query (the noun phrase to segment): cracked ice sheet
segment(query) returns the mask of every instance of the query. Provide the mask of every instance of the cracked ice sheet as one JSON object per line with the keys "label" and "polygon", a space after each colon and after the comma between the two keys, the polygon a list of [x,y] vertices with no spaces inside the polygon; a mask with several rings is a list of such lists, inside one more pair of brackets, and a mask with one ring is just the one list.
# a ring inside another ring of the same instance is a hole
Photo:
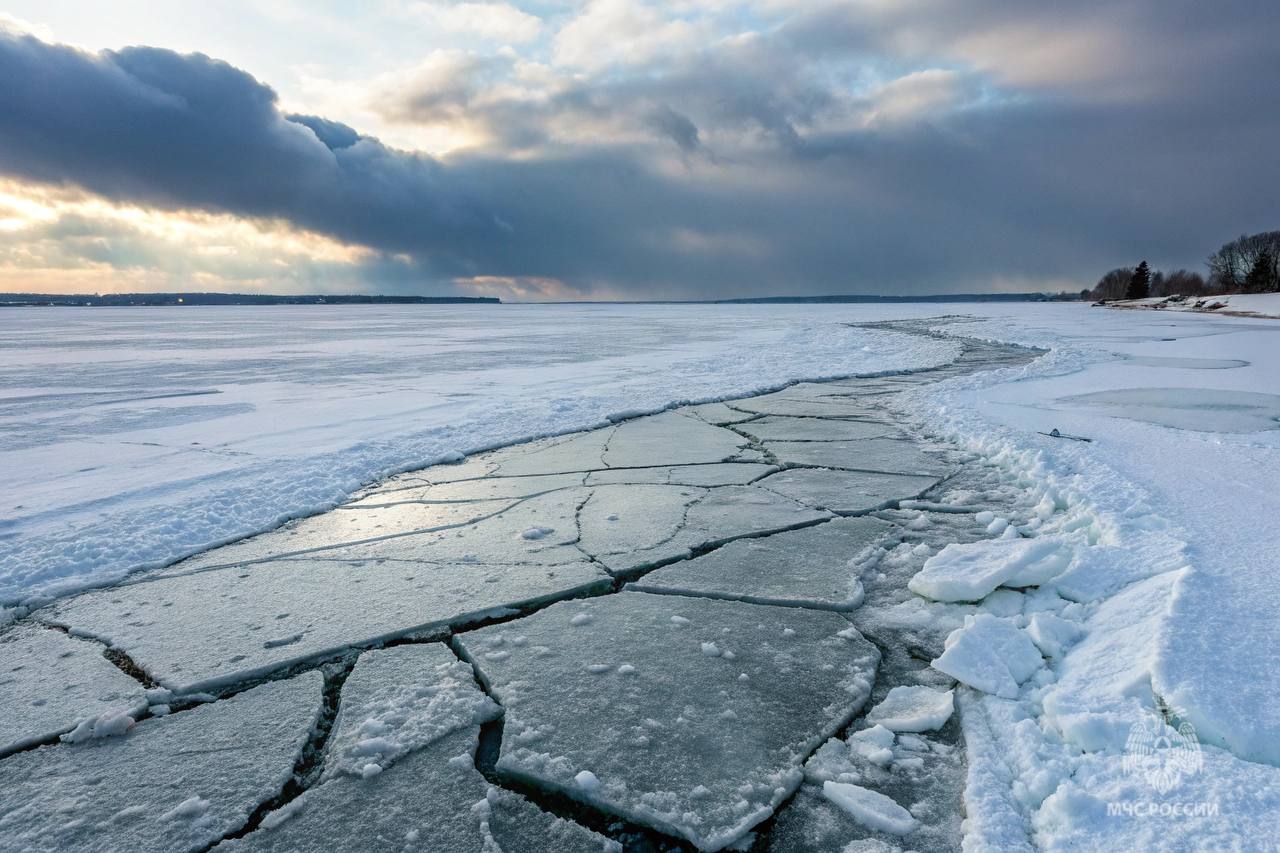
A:
{"label": "cracked ice sheet", "polygon": [[788,396],[785,391],[774,394],[734,401],[729,404],[733,409],[748,413],[794,417],[843,418],[881,422],[884,414],[883,410],[849,398],[835,397],[805,397],[796,395]]}
{"label": "cracked ice sheet", "polygon": [[869,438],[860,440],[812,442],[765,441],[764,446],[781,464],[880,472],[903,475],[942,475],[950,468],[945,461],[924,451],[914,441],[889,438]]}
{"label": "cracked ice sheet", "polygon": [[110,711],[123,711],[135,715],[148,705],[142,686],[104,658],[101,646],[72,638],[58,631],[26,625],[12,628],[0,635],[0,709],[0,755],[71,730],[80,721]]}
{"label": "cracked ice sheet", "polygon": [[173,715],[142,721],[125,735],[74,745],[49,746],[18,754],[0,762],[0,833],[5,847],[30,851],[200,849],[242,826],[257,806],[282,791],[322,709],[322,677],[314,671],[286,681],[268,683],[233,697]]}
{"label": "cracked ice sheet", "polygon": [[580,513],[581,534],[580,547],[616,575],[659,562],[685,556],[694,549],[750,535],[783,530],[827,519],[829,515],[755,486],[730,486],[709,490],[686,487],[650,485],[596,487]]}
{"label": "cracked ice sheet", "polygon": [[733,485],[746,485],[777,470],[776,466],[758,463],[743,463],[733,462],[679,466],[667,466],[595,471],[586,475],[586,485],[591,486],[611,484],[644,483],[709,487]]}
{"label": "cracked ice sheet", "polygon": [[667,464],[684,464],[722,462],[736,455],[748,442],[741,436],[729,430],[697,421],[672,412],[666,412],[618,424],[601,457],[605,467],[631,467]]}
{"label": "cracked ice sheet", "polygon": [[901,500],[917,498],[939,483],[940,477],[810,468],[780,471],[758,482],[758,486],[810,506],[839,514],[860,514],[887,507]]}
{"label": "cracked ice sheet", "polygon": [[403,504],[384,507],[352,509],[343,508],[291,522],[275,530],[205,552],[154,573],[142,576],[144,580],[156,576],[180,574],[189,571],[252,562],[354,542],[364,541],[413,532],[456,528],[513,507],[513,500],[446,504]]}
{"label": "cracked ice sheet", "polygon": [[814,527],[732,542],[706,555],[658,569],[629,586],[642,591],[700,595],[759,603],[847,610],[855,608],[862,602],[859,559],[892,530],[892,525],[876,518],[837,519]]}
{"label": "cracked ice sheet", "polygon": [[739,424],[735,429],[762,441],[841,441],[892,437],[898,433],[891,425],[861,421],[771,416],[764,416],[750,422]]}
{"label": "cracked ice sheet", "polygon": [[213,570],[94,592],[57,603],[39,615],[43,620],[98,639],[126,652],[143,670],[166,687],[178,692],[204,691],[358,645],[368,645],[411,634],[424,636],[533,603],[607,588],[609,576],[587,561],[555,565],[487,565],[483,563],[429,563],[300,559]]}
{"label": "cracked ice sheet", "polygon": [[582,486],[586,477],[584,473],[534,475],[519,477],[487,477],[434,484],[424,484],[372,493],[346,505],[347,508],[376,507],[408,502],[439,502],[514,499],[525,498],[560,489]]}
{"label": "cracked ice sheet", "polygon": [[562,792],[610,812],[688,839],[703,850],[721,850],[770,814],[801,782],[800,766],[808,753],[851,718],[869,696],[879,654],[843,617],[836,613],[625,591],[605,598],[559,603],[524,619],[460,635],[461,646],[507,712],[498,771]]}
{"label": "cracked ice sheet", "polygon": [[490,787],[475,767],[473,757],[480,725],[501,715],[501,709],[476,686],[471,667],[459,661],[445,645],[432,643],[404,645],[362,653],[344,684],[321,782],[266,817],[258,829],[241,839],[220,845],[217,850],[300,850],[323,844],[336,849],[458,851],[492,852],[495,848],[508,853],[550,850],[582,853],[615,849],[613,843],[581,827],[545,813],[517,795]]}
{"label": "cracked ice sheet", "polygon": [[223,853],[246,851],[278,851],[284,853],[318,848],[399,853],[410,849],[435,853],[545,853],[612,853],[620,849],[614,843],[584,828],[544,812],[520,796],[490,786],[473,765],[478,728],[452,732],[407,755],[385,771],[366,779],[343,776],[321,783],[266,817],[258,829],[239,839],[222,843],[215,849]]}
{"label": "cracked ice sheet", "polygon": [[457,730],[479,726],[501,715],[501,709],[476,687],[471,668],[457,659],[443,643],[401,645],[362,653],[343,686],[339,710],[327,750],[324,773],[326,778],[342,773],[359,776],[382,772],[404,755]]}

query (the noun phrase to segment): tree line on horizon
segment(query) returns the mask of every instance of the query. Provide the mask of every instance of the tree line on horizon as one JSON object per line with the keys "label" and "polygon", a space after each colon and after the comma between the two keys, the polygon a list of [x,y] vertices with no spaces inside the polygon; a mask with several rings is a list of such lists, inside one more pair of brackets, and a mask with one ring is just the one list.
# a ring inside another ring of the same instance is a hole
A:
{"label": "tree line on horizon", "polygon": [[1106,272],[1094,287],[1081,292],[1081,299],[1096,301],[1174,296],[1201,297],[1234,293],[1255,293],[1280,292],[1280,230],[1242,236],[1223,245],[1206,260],[1208,277],[1192,270],[1152,271],[1145,259],[1135,267],[1122,267]]}

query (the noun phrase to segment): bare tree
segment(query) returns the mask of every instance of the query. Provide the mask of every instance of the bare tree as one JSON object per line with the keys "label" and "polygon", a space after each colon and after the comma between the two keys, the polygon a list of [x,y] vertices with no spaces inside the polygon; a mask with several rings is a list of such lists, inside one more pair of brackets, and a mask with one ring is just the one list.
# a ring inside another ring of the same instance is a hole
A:
{"label": "bare tree", "polygon": [[1203,276],[1198,273],[1183,269],[1179,269],[1164,275],[1164,295],[1201,296],[1208,294],[1208,285]]}
{"label": "bare tree", "polygon": [[[1210,272],[1210,285],[1223,292],[1237,292],[1246,289],[1250,274],[1259,263],[1259,257],[1263,258],[1264,267],[1269,261],[1274,267],[1275,259],[1280,258],[1280,230],[1249,235],[1243,235],[1235,240],[1225,244],[1206,261]],[[1274,276],[1269,278],[1264,274],[1260,280],[1266,282],[1274,280]]]}
{"label": "bare tree", "polygon": [[1110,271],[1101,278],[1087,297],[1096,300],[1109,300],[1123,298],[1125,294],[1128,284],[1134,273],[1134,268],[1118,268]]}

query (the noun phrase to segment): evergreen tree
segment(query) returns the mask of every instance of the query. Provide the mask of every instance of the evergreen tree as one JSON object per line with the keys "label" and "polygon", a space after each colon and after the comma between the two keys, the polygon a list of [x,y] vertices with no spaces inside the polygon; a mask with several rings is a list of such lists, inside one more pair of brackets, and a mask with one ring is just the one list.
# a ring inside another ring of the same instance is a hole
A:
{"label": "evergreen tree", "polygon": [[1143,299],[1149,297],[1151,274],[1148,264],[1144,259],[1134,271],[1129,281],[1125,295],[1125,299]]}
{"label": "evergreen tree", "polygon": [[1258,255],[1245,278],[1245,291],[1255,293],[1276,290],[1278,284],[1276,272],[1276,263],[1269,251],[1263,250]]}

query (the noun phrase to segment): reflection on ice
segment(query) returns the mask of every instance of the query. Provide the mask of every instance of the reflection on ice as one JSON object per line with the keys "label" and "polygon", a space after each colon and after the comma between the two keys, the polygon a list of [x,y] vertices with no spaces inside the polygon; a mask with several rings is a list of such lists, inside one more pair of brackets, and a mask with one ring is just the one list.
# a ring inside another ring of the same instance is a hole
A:
{"label": "reflection on ice", "polygon": [[1063,398],[1060,402],[1103,407],[1112,415],[1182,429],[1203,431],[1244,433],[1277,428],[1280,424],[1280,396],[1254,392],[1189,388],[1140,388],[1103,391]]}

